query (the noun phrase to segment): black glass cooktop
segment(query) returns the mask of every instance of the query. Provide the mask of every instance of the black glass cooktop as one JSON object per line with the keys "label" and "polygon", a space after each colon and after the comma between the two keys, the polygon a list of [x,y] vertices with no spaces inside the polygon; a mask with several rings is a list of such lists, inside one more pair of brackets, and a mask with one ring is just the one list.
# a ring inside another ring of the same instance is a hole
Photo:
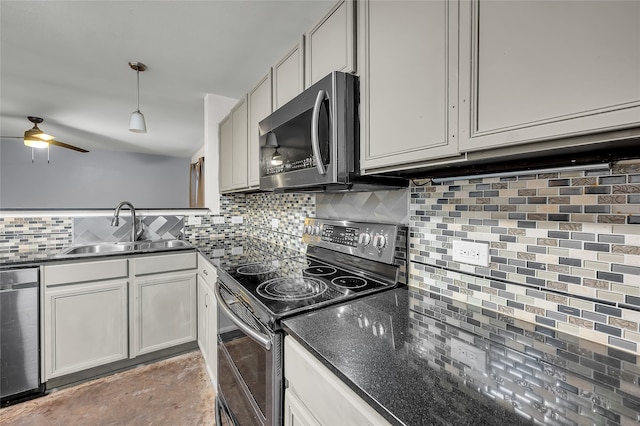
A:
{"label": "black glass cooktop", "polygon": [[367,277],[365,272],[350,271],[308,256],[303,255],[297,257],[286,259],[271,258],[267,256],[260,260],[233,265],[227,264],[225,271],[241,289],[248,293],[275,317],[280,318],[305,310],[311,306],[316,307],[392,287],[371,277]]}

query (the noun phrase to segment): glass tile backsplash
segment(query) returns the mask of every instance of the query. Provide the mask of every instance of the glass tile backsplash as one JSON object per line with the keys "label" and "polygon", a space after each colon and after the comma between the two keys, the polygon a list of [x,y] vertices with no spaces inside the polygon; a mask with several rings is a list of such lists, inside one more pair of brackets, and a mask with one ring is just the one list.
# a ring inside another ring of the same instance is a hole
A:
{"label": "glass tile backsplash", "polygon": [[[457,300],[537,324],[547,334],[562,332],[592,340],[637,354],[640,340],[640,228],[637,224],[640,217],[640,161],[602,169],[494,177],[483,177],[446,180],[437,184],[425,181],[412,185],[410,197],[410,285],[427,291],[446,301]],[[491,249],[489,267],[472,265],[452,260],[452,245],[457,240],[487,243]]]}

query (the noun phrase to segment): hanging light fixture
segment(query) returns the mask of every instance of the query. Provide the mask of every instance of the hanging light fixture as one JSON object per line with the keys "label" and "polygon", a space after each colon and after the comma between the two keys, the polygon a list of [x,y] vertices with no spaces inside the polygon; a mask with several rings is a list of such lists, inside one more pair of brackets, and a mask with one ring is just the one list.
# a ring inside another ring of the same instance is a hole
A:
{"label": "hanging light fixture", "polygon": [[278,151],[279,146],[276,135],[272,132],[268,132],[266,139],[266,146],[275,148],[275,151],[271,159],[271,165],[275,166],[279,166],[283,164],[283,160],[282,156]]}
{"label": "hanging light fixture", "polygon": [[140,111],[139,104],[139,73],[145,71],[146,67],[143,63],[139,62],[129,62],[129,66],[136,71],[137,75],[137,109],[131,115],[129,129],[130,131],[138,133],[146,133],[147,131],[144,116]]}

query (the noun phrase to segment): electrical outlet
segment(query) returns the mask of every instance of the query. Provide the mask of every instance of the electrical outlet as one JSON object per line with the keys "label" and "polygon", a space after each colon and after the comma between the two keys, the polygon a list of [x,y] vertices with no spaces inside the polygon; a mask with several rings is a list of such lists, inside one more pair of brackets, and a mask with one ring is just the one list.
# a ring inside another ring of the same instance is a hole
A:
{"label": "electrical outlet", "polygon": [[225,219],[224,216],[213,216],[212,219],[213,224],[223,224],[225,223]]}
{"label": "electrical outlet", "polygon": [[237,246],[239,247],[232,247],[231,252],[232,255],[242,255],[243,253],[243,247],[241,246]]}
{"label": "electrical outlet", "polygon": [[279,226],[279,220],[274,218],[272,218],[271,221],[271,227],[275,229],[277,229]]}
{"label": "electrical outlet", "polygon": [[451,357],[455,360],[481,372],[486,371],[486,353],[482,350],[463,341],[452,337],[451,342]]}
{"label": "electrical outlet", "polygon": [[489,246],[487,243],[467,242],[468,241],[453,240],[453,261],[461,262],[471,264],[482,266],[489,266]]}
{"label": "electrical outlet", "polygon": [[189,216],[187,222],[188,225],[200,225],[202,222],[202,218],[199,216]]}
{"label": "electrical outlet", "polygon": [[232,219],[232,223],[235,224],[242,224],[243,222],[243,217],[241,216],[233,216]]}

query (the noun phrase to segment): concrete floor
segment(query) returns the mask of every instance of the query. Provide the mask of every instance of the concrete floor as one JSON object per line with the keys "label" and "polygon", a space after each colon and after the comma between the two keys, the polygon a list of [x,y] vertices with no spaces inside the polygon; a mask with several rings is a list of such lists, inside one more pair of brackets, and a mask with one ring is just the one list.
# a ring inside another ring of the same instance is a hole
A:
{"label": "concrete floor", "polygon": [[42,397],[0,409],[0,424],[4,426],[34,425],[81,425],[85,426],[104,425],[169,425],[173,426],[192,425],[215,425],[215,394],[199,350],[166,360],[143,366],[61,390],[52,392]]}

